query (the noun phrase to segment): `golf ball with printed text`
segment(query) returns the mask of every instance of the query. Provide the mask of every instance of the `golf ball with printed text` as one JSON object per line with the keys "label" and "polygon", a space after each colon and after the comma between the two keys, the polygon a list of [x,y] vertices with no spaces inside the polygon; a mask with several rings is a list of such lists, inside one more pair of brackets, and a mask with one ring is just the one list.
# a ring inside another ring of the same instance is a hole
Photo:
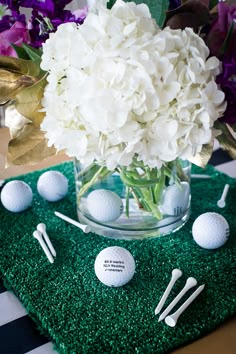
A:
{"label": "golf ball with printed text", "polygon": [[192,234],[195,241],[200,247],[207,249],[215,249],[220,247],[225,244],[228,239],[229,235],[229,225],[225,218],[221,215],[217,213],[213,212],[207,212],[197,217],[193,224],[192,229]]}
{"label": "golf ball with printed text", "polygon": [[50,202],[55,202],[60,200],[64,198],[66,195],[68,191],[68,181],[67,179],[61,172],[57,171],[47,171],[40,176],[37,183],[37,190],[41,197]]}
{"label": "golf ball with printed text", "polygon": [[100,252],[96,258],[94,266],[96,276],[102,283],[108,286],[113,287],[118,287],[122,286],[126,284],[133,278],[135,270],[135,262],[133,257],[129,251],[124,248],[116,246],[111,246],[113,247],[108,247],[104,249]]}
{"label": "golf ball with printed text", "polygon": [[123,211],[123,204],[121,198],[115,193],[111,191],[103,189],[98,189],[100,190],[95,190],[90,193],[87,198],[87,206],[88,210],[92,217],[98,221],[103,222],[110,222],[114,221],[119,218]]}
{"label": "golf ball with printed text", "polygon": [[14,180],[7,183],[3,188],[1,192],[1,201],[3,206],[8,210],[15,213],[21,212],[25,210],[31,206],[33,198],[33,195],[31,187],[26,183],[22,181],[18,180]]}
{"label": "golf ball with printed text", "polygon": [[181,182],[179,187],[177,184],[173,184],[167,187],[164,193],[162,204],[162,212],[168,215],[174,216],[178,216],[185,212],[187,209],[189,205],[189,201],[190,189],[189,183],[185,182]]}

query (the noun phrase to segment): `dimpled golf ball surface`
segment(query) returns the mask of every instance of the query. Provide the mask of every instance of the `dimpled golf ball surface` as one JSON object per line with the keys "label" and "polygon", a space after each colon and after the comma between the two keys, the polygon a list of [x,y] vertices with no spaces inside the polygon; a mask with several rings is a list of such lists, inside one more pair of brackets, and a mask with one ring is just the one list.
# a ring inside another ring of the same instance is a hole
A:
{"label": "dimpled golf ball surface", "polygon": [[3,206],[8,210],[16,213],[21,212],[25,210],[31,206],[33,198],[33,195],[31,187],[26,183],[22,181],[16,180],[7,183],[3,188],[1,192],[1,201]]}
{"label": "dimpled golf ball surface", "polygon": [[55,202],[60,200],[64,198],[66,195],[68,191],[68,181],[66,177],[61,173],[58,171],[47,171],[40,176],[37,183],[37,190],[41,197],[50,202]]}
{"label": "dimpled golf ball surface", "polygon": [[87,206],[88,210],[92,217],[98,221],[103,222],[110,222],[114,221],[119,218],[123,211],[123,204],[121,198],[115,193],[111,191],[103,189],[98,189],[100,190],[95,190],[90,193],[87,198]]}
{"label": "dimpled golf ball surface", "polygon": [[221,215],[217,213],[212,212],[208,212],[200,215],[194,222],[192,228],[192,234],[195,241],[200,247],[207,249],[215,249],[221,247],[227,240],[229,236],[229,225],[225,218]]}
{"label": "dimpled golf ball surface", "polygon": [[133,277],[135,270],[135,262],[133,257],[129,251],[124,248],[116,246],[112,246],[114,247],[109,247],[104,249],[100,252],[96,258],[94,266],[96,276],[102,283],[108,286],[113,287],[119,287],[124,285],[128,283]]}
{"label": "dimpled golf ball surface", "polygon": [[181,182],[180,186],[173,184],[167,187],[164,193],[164,195],[162,205],[162,210],[165,214],[170,215],[178,216],[185,212],[187,209],[189,204],[189,200],[190,188],[188,183],[186,182]]}

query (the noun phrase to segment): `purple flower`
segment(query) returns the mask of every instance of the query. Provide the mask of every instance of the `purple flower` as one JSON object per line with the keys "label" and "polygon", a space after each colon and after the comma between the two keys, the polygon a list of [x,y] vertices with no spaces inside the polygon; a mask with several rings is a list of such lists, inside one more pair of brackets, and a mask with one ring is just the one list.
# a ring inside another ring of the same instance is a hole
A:
{"label": "purple flower", "polygon": [[181,0],[170,0],[169,3],[169,10],[172,10],[178,8],[180,5],[181,7]]}
{"label": "purple flower", "polygon": [[41,1],[35,0],[1,0],[1,3],[5,5],[7,5],[10,10],[19,12],[20,7],[27,8],[35,9],[36,10],[41,11],[44,15],[53,14],[54,10],[54,1],[52,0],[39,0]]}
{"label": "purple flower", "polygon": [[[28,29],[30,37],[30,45],[37,48],[41,47],[51,32],[55,32],[58,26],[67,22],[75,22],[79,24],[82,24],[88,12],[88,8],[80,9],[73,12],[65,10],[65,6],[69,4],[72,0],[4,0],[0,0],[0,4],[7,5],[12,14],[4,17],[0,21],[0,33],[10,29],[16,21],[21,22]],[[29,8],[31,11],[27,24],[26,23],[25,15],[20,15],[20,7],[25,8]]]}
{"label": "purple flower", "polygon": [[19,13],[20,1],[14,0],[1,0],[1,2],[0,3],[7,6],[11,11]]}
{"label": "purple flower", "polygon": [[11,43],[18,45],[20,45],[24,42],[25,43],[29,43],[29,37],[28,32],[25,26],[25,25],[20,22],[16,21],[11,28],[4,31],[0,33],[0,55],[8,56],[12,56],[16,57],[17,56],[15,50],[12,48]]}
{"label": "purple flower", "polygon": [[236,54],[235,52],[235,57],[230,57],[224,60],[222,64],[223,68],[222,67],[222,72],[217,78],[217,83],[218,83],[225,94],[225,98],[227,102],[227,108],[221,120],[222,121],[231,125],[235,124],[236,122]]}
{"label": "purple flower", "polygon": [[33,47],[40,48],[45,41],[49,36],[49,32],[54,32],[57,30],[58,26],[64,23],[71,22],[75,22],[81,25],[86,17],[88,10],[87,6],[83,9],[78,10],[73,13],[67,10],[62,10],[56,15],[46,17],[41,14],[37,10],[33,10],[32,13],[31,18],[28,23],[28,27],[31,40],[31,44]]}
{"label": "purple flower", "polygon": [[224,1],[220,1],[217,8],[218,12],[217,17],[213,23],[207,35],[206,39],[206,43],[210,50],[211,55],[219,56],[222,45],[227,37],[228,33],[232,26],[233,26],[231,35],[231,39],[227,47],[227,53],[236,52],[236,24],[233,22],[236,21],[236,5],[227,5]]}
{"label": "purple flower", "polygon": [[22,7],[29,8],[37,11],[41,13],[42,15],[47,16],[52,16],[54,12],[55,9],[54,2],[53,0],[46,0],[42,1],[34,0],[21,0],[20,3]]}
{"label": "purple flower", "polygon": [[236,123],[236,22],[236,5],[229,5],[224,2],[219,2],[217,8],[217,16],[210,27],[205,40],[210,50],[210,54],[218,57],[222,62],[222,73],[217,78],[217,82],[225,94],[225,98],[227,102],[227,108],[221,120],[222,121],[231,125]]}
{"label": "purple flower", "polygon": [[6,30],[11,28],[13,24],[17,21],[17,22],[21,22],[22,24],[26,26],[26,20],[25,15],[19,15],[17,14],[16,16],[8,15],[3,16],[1,20],[0,21],[0,33]]}
{"label": "purple flower", "polygon": [[73,14],[75,17],[76,22],[81,23],[79,24],[83,23],[83,22],[86,17],[88,13],[88,6],[83,7],[85,8],[75,10],[73,13]]}

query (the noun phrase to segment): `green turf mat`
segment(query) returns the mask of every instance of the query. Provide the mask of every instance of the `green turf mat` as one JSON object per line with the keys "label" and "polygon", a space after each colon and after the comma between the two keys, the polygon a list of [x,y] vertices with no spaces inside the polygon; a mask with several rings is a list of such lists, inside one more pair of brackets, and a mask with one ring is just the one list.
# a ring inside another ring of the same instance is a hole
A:
{"label": "green turf mat", "polygon": [[[213,175],[211,180],[192,180],[192,211],[190,219],[184,227],[176,233],[161,237],[142,241],[126,241],[108,239],[94,234],[84,234],[77,228],[54,216],[54,211],[57,210],[75,219],[76,213],[73,163],[69,162],[51,168],[63,172],[69,179],[69,194],[64,200],[54,203],[48,203],[39,196],[36,188],[37,180],[43,171],[37,171],[17,178],[30,184],[34,194],[33,208],[19,214],[10,213],[0,206],[0,269],[5,285],[15,291],[40,329],[52,337],[59,352],[71,354],[114,353],[167,353],[175,348],[197,339],[214,329],[236,312],[236,180],[230,178],[209,167],[203,172]],[[168,302],[180,291],[189,275],[195,277],[199,284],[206,284],[205,289],[180,318],[178,324],[175,328],[168,327],[164,322],[158,322],[158,316],[153,315],[155,308],[169,280],[173,268],[180,268],[184,274],[178,281],[169,297]],[[94,273],[94,262],[97,255],[104,247],[117,245],[127,248],[136,260],[136,272],[132,281],[122,288],[109,288],[99,282]],[[202,249],[193,241],[191,233],[192,223],[198,215],[208,211],[220,212],[228,221],[230,226],[230,238],[223,247],[215,251]],[[50,264],[32,234],[39,222],[46,223],[49,236],[57,252],[57,256],[54,264]],[[227,207],[223,209],[217,208],[216,203],[222,193],[225,183],[230,183],[230,190],[227,199]],[[204,171],[195,168],[194,173]]]}

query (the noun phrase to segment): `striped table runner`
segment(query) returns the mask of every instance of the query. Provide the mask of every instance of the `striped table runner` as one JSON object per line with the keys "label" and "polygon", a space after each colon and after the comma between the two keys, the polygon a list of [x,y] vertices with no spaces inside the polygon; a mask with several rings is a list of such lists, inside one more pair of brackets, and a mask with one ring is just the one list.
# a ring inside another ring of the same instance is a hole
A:
{"label": "striped table runner", "polygon": [[[0,332],[1,354],[55,354],[58,352],[53,349],[53,344],[50,339],[40,335],[33,321],[29,317],[25,309],[15,295],[5,289],[0,278]],[[232,161],[228,155],[216,146],[210,162],[215,168],[225,173],[231,177],[236,178],[236,161]]]}

